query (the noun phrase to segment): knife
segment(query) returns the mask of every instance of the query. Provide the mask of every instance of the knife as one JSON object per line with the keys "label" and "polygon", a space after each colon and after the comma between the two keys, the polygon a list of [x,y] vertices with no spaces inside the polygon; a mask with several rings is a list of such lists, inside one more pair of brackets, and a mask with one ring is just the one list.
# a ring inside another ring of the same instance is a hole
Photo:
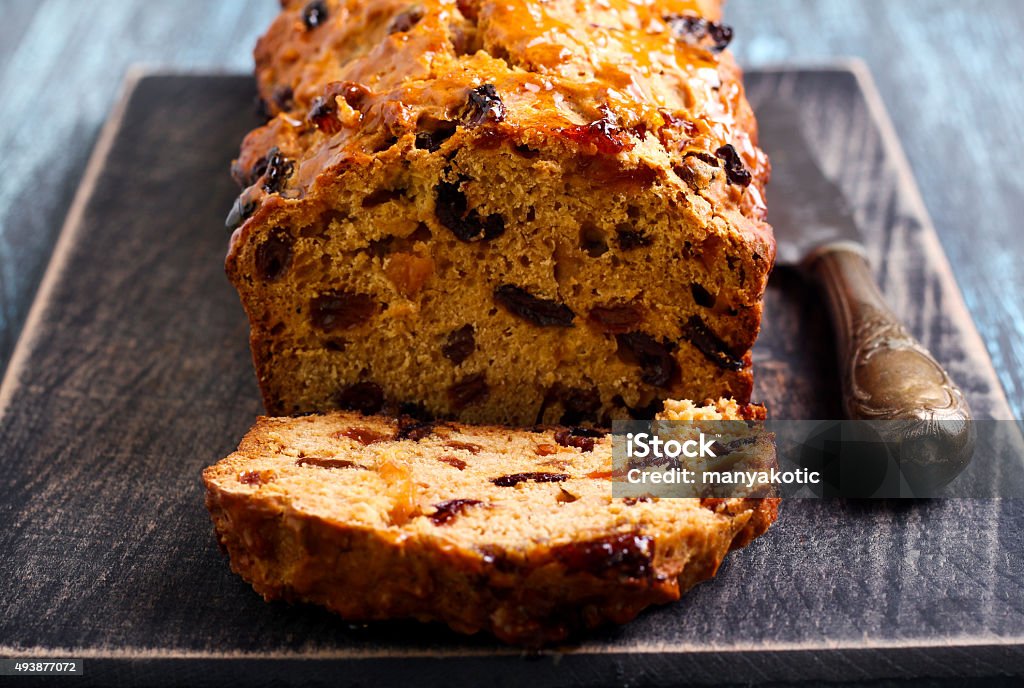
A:
{"label": "knife", "polygon": [[796,267],[805,277],[821,287],[836,336],[844,410],[849,419],[883,422],[871,423],[890,449],[896,448],[900,470],[914,493],[927,493],[955,478],[971,460],[975,436],[970,409],[962,392],[930,352],[911,335],[885,301],[874,280],[854,216],[840,189],[823,173],[799,125],[801,117],[785,102],[773,101],[758,109],[759,138],[772,163],[769,218],[778,243],[777,264]]}

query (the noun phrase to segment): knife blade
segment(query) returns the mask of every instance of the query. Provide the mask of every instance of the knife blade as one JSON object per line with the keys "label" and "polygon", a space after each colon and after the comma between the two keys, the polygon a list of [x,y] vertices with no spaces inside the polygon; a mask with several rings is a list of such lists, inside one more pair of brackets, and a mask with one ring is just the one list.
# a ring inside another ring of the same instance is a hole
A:
{"label": "knife blade", "polygon": [[772,165],[769,212],[777,243],[777,262],[790,265],[799,265],[818,248],[837,241],[848,241],[862,247],[862,239],[849,204],[836,184],[825,175],[799,125],[800,119],[794,107],[783,101],[772,100],[758,110],[759,137]]}
{"label": "knife blade", "polygon": [[845,413],[850,419],[880,421],[872,426],[899,458],[901,472],[914,494],[926,494],[952,480],[967,466],[973,454],[975,435],[970,409],[962,392],[930,352],[911,335],[888,305],[875,283],[855,217],[840,188],[823,173],[800,125],[801,120],[792,105],[781,101],[771,101],[758,109],[759,139],[773,165],[768,194],[769,217],[778,243],[777,260],[783,264],[796,266],[824,292],[824,305],[834,325]]}

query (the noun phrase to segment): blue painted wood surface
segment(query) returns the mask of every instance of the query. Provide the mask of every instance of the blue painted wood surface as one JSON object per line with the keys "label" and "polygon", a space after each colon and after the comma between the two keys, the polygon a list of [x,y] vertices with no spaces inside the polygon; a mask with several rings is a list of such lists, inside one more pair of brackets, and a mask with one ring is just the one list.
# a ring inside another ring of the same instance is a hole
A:
{"label": "blue painted wood surface", "polygon": [[[727,16],[738,32],[733,46],[742,62],[749,65],[860,56],[870,65],[900,136],[947,254],[1018,419],[1024,414],[1024,245],[1020,224],[1024,214],[1024,181],[1019,160],[1024,150],[1024,81],[1018,76],[1024,64],[1024,3],[1014,0],[730,0]],[[74,0],[3,0],[0,27],[0,147],[4,157],[0,181],[0,364],[10,355],[89,153],[129,65],[138,63],[183,70],[244,72],[251,68],[251,46],[278,10],[275,0],[178,0],[166,3],[125,0],[85,3]]]}

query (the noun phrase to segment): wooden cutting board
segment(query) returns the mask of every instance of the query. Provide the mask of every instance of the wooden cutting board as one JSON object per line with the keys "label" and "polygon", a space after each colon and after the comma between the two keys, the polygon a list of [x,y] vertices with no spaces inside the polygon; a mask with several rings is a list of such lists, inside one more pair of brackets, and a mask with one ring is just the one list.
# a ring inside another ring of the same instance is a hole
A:
{"label": "wooden cutting board", "polygon": [[[241,138],[254,123],[251,78],[231,76],[136,75],[100,138],[0,392],[0,655],[84,656],[86,673],[74,685],[332,681],[334,685],[415,681],[422,686],[625,684],[770,680],[861,680],[918,675],[944,677],[1024,671],[1024,500],[788,501],[770,534],[730,557],[715,580],[697,587],[679,603],[648,612],[631,624],[590,636],[574,646],[528,656],[482,637],[466,638],[436,627],[403,622],[356,627],[314,607],[266,604],[232,573],[214,542],[199,477],[201,469],[232,450],[261,408],[247,349],[247,322],[220,264],[229,238],[221,222],[236,193],[227,168]],[[797,103],[809,138],[856,208],[882,285],[895,308],[963,386],[978,417],[1012,417],[874,89],[859,68],[841,67],[753,72],[747,81],[754,106],[776,97]],[[830,418],[839,414],[833,343],[817,294],[792,273],[778,269],[769,287],[764,332],[755,350],[758,395],[778,418]]]}

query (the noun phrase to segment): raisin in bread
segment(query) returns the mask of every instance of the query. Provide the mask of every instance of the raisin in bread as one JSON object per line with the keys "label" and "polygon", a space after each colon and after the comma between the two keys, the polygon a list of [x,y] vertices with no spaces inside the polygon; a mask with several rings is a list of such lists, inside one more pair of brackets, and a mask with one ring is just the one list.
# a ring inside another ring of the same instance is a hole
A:
{"label": "raisin in bread", "polygon": [[[612,499],[610,436],[569,427],[526,430],[337,413],[289,418],[261,418],[232,455],[204,471],[209,509],[220,541],[230,556],[232,568],[267,599],[301,600],[321,604],[351,620],[402,618],[440,621],[461,632],[488,631],[510,644],[541,645],[608,622],[625,623],[649,605],[674,601],[687,588],[714,575],[725,554],[761,535],[776,517],[777,499]],[[708,411],[720,418],[759,418],[764,409],[722,401],[711,408],[683,409],[676,418],[697,418]]]}
{"label": "raisin in bread", "polygon": [[663,399],[733,397],[747,402],[752,386],[750,350],[759,329],[762,295],[776,253],[762,198],[769,171],[736,65],[725,47],[731,37],[717,0],[582,3],[565,0],[329,0],[289,1],[256,48],[258,84],[271,120],[247,136],[232,171],[244,189],[228,219],[233,233],[226,265],[250,319],[252,351],[266,407],[274,415],[342,408],[374,412],[388,403],[420,402],[434,415],[467,421],[520,424],[601,421],[633,415],[649,417]]}

